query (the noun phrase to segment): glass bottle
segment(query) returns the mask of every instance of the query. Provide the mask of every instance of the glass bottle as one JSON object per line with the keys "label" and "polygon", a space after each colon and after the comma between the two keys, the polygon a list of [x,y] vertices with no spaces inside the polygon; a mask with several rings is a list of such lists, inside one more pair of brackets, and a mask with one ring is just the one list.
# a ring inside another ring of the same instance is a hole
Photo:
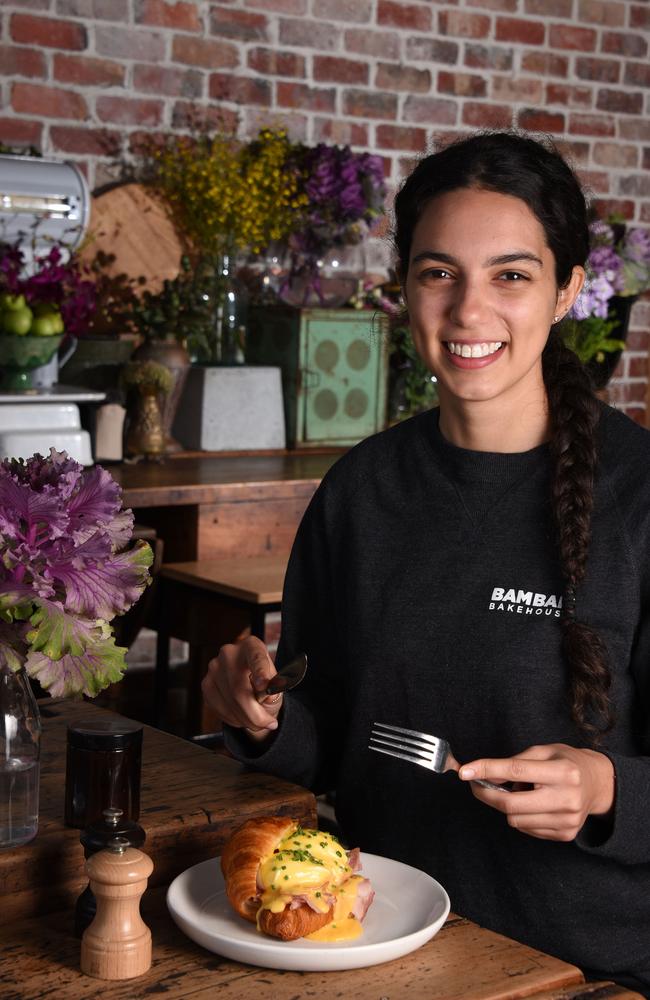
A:
{"label": "glass bottle", "polygon": [[28,842],[36,836],[38,826],[41,721],[38,707],[24,669],[14,672],[6,664],[0,668],[0,848],[12,848]]}
{"label": "glass bottle", "polygon": [[244,353],[248,303],[248,295],[244,283],[237,279],[235,258],[223,253],[219,261],[217,278],[219,293],[215,321],[215,354],[213,361],[224,366],[244,364],[246,359]]}

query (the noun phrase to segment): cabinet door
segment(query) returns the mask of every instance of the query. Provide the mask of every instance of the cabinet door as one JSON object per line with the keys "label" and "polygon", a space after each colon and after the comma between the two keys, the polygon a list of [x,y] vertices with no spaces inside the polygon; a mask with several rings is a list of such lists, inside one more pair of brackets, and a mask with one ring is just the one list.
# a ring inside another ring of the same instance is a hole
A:
{"label": "cabinet door", "polygon": [[385,361],[386,340],[383,326],[375,321],[371,313],[353,314],[349,317],[324,318],[311,316],[304,324],[302,345],[304,404],[303,440],[307,442],[334,443],[354,443],[382,428],[384,422],[386,366]]}

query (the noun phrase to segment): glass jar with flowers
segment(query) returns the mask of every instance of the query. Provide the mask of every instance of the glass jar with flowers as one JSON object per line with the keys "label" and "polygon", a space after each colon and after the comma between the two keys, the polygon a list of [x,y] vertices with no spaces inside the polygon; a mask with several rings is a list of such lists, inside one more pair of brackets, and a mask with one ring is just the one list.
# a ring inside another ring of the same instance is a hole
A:
{"label": "glass jar with flowers", "polygon": [[275,240],[281,240],[290,232],[295,214],[304,204],[305,196],[299,192],[299,179],[294,171],[285,169],[291,145],[284,130],[263,129],[253,141],[243,143],[225,132],[200,132],[191,136],[170,136],[162,143],[151,142],[144,147],[145,177],[163,199],[178,229],[186,239],[195,261],[202,260],[205,302],[211,303],[212,328],[196,339],[197,361],[209,364],[236,364],[244,361],[241,346],[242,330],[245,326],[246,291],[237,280],[237,255],[243,252],[257,254]]}
{"label": "glass jar with flowers", "polygon": [[27,460],[5,460],[0,463],[0,711],[6,723],[0,732],[0,847],[15,846],[32,838],[37,832],[40,722],[37,707],[28,681],[32,678],[55,697],[94,696],[124,674],[126,649],[116,646],[110,621],[133,606],[148,583],[152,552],[147,542],[139,541],[127,549],[133,530],[133,512],[122,509],[121,489],[106,470],[98,466],[87,469],[52,448],[48,458],[36,455]]}
{"label": "glass jar with flowers", "polygon": [[589,368],[597,388],[603,388],[613,373],[623,350],[632,306],[638,296],[650,288],[650,231],[639,228],[628,228],[624,222],[611,218],[606,221],[596,220],[590,226],[591,247],[587,263],[587,276],[584,287],[571,311],[562,324],[562,331],[566,342]]}

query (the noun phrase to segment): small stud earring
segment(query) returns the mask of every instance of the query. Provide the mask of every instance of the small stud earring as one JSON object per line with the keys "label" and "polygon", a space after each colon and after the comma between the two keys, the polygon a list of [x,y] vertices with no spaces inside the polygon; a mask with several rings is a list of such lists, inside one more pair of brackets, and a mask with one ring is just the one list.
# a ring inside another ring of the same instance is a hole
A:
{"label": "small stud earring", "polygon": [[555,315],[553,319],[553,322],[556,323],[560,320],[561,317],[559,315]]}

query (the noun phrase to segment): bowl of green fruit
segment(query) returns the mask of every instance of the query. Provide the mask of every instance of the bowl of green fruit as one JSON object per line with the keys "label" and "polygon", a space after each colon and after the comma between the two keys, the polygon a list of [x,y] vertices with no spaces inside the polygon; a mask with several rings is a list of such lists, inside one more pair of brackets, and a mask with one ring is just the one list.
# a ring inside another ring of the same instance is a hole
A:
{"label": "bowl of green fruit", "polygon": [[39,303],[32,308],[27,303],[24,295],[5,293],[0,296],[0,353],[1,387],[5,390],[14,390],[30,388],[32,384],[32,371],[49,363],[57,352],[63,339],[64,327],[60,311],[55,304]]}

